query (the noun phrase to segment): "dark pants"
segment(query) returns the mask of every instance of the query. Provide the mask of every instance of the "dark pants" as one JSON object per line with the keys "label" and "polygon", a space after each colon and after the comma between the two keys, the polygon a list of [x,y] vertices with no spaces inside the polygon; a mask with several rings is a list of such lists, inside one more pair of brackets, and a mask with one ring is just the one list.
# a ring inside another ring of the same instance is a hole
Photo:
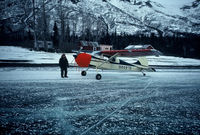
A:
{"label": "dark pants", "polygon": [[61,68],[61,77],[67,77],[67,68]]}

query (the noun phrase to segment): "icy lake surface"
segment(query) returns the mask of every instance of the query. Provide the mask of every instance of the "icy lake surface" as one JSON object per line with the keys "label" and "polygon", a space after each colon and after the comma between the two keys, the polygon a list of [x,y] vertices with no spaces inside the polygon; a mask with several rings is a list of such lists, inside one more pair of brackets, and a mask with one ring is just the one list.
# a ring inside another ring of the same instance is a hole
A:
{"label": "icy lake surface", "polygon": [[103,79],[99,81],[95,80],[96,71],[92,70],[88,72],[86,77],[80,76],[80,70],[75,68],[69,68],[69,78],[60,78],[60,73],[59,68],[49,68],[0,68],[0,130],[1,134],[54,134],[77,135],[83,134],[86,135],[99,135],[110,134],[114,135],[118,134],[122,135],[143,134],[200,134],[200,69],[180,69],[160,70],[154,73],[149,73],[144,77],[141,73],[127,72],[109,71],[101,72]]}

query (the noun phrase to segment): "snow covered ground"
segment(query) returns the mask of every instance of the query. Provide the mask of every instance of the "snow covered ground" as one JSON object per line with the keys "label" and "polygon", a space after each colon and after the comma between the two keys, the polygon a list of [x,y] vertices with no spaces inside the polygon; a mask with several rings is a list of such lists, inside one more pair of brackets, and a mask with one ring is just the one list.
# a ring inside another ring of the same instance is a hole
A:
{"label": "snow covered ground", "polygon": [[[27,64],[28,63],[39,64],[46,64],[44,63],[53,64],[57,64],[61,55],[61,53],[50,53],[39,51],[31,51],[27,49],[19,47],[9,46],[0,46],[0,60],[28,60]],[[149,62],[149,65],[162,65],[181,66],[199,66],[200,64],[200,60],[194,59],[177,57],[169,56],[162,56],[158,57],[152,56],[148,56],[147,58]],[[71,63],[71,65],[74,65],[74,61],[73,54],[71,53],[67,53],[66,55],[68,59],[69,63]],[[136,59],[130,58],[120,58],[126,61],[131,63],[136,61]]]}
{"label": "snow covered ground", "polygon": [[60,73],[59,68],[54,67],[36,68],[21,68],[11,67],[9,68],[0,68],[0,130],[2,134],[48,134],[85,135],[120,134],[199,134],[200,132],[200,70],[196,69],[191,70],[187,69],[179,70],[175,69],[161,70],[154,72],[147,73],[145,77],[140,73],[110,71],[102,72],[102,80],[98,81],[95,78],[95,70],[89,71],[86,77],[80,76],[80,71],[76,68],[69,68],[69,78],[60,78]]}
{"label": "snow covered ground", "polygon": [[[29,60],[28,64],[29,63],[41,64],[44,63],[50,63],[54,64],[58,63],[59,59],[60,58],[62,54],[60,53],[52,53],[40,51],[31,51],[25,48],[18,47],[12,46],[0,46],[0,60]],[[66,55],[69,60],[69,62],[74,59],[72,54],[66,54]]]}

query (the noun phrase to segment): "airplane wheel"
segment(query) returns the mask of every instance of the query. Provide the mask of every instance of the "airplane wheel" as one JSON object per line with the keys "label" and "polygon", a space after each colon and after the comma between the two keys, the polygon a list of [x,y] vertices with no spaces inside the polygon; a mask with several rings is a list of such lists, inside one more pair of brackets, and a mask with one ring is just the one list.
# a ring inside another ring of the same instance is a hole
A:
{"label": "airplane wheel", "polygon": [[101,74],[97,74],[96,77],[97,80],[100,80],[102,78]]}
{"label": "airplane wheel", "polygon": [[153,68],[151,69],[155,72],[157,71]]}
{"label": "airplane wheel", "polygon": [[82,71],[81,74],[82,76],[86,76],[87,72],[86,74],[86,71]]}

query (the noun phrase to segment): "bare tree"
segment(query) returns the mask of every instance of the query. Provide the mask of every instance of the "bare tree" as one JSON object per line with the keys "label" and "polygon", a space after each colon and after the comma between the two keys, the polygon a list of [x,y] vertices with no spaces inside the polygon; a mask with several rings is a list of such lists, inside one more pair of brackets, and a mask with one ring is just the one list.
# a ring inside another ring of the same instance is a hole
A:
{"label": "bare tree", "polygon": [[[58,14],[58,21],[60,24],[60,34],[61,32],[60,37],[59,48],[62,50],[67,48],[65,44],[66,37],[69,36],[70,32],[69,31],[70,27],[69,26],[69,17],[71,13],[75,11],[75,9],[71,8],[69,8],[66,4],[66,0],[59,0],[58,2],[57,9],[56,7]],[[68,26],[68,28],[65,27]],[[66,35],[67,34],[69,35]]]}
{"label": "bare tree", "polygon": [[[29,11],[26,9],[31,9],[30,11],[25,13],[23,22],[25,23],[25,26],[27,26],[31,29],[33,30],[34,44],[34,48],[37,50],[39,50],[39,47],[37,41],[38,39],[42,39],[44,42],[44,46],[46,51],[48,51],[47,41],[49,33],[48,32],[48,23],[47,19],[48,19],[47,13],[51,10],[54,8],[52,7],[49,8],[49,5],[47,10],[47,6],[51,1],[52,0],[44,1],[46,0],[39,1],[41,0],[22,0],[21,2],[25,1],[24,10],[25,11]],[[32,4],[30,8],[29,2],[30,3]]]}
{"label": "bare tree", "polygon": [[39,49],[37,42],[36,31],[36,21],[35,23],[36,19],[35,8],[35,0],[32,0],[32,4],[33,16],[33,26],[34,40],[34,47],[36,50],[40,50]]}
{"label": "bare tree", "polygon": [[42,0],[42,13],[43,27],[42,26],[43,30],[43,35],[44,47],[47,52],[48,50],[47,41],[46,43],[48,33],[47,32],[47,28],[48,30],[47,25],[47,20],[46,11],[45,4],[45,0]]}
{"label": "bare tree", "polygon": [[103,16],[100,16],[99,19],[103,24],[106,28],[105,27],[106,33],[109,33],[109,25],[106,21]]}
{"label": "bare tree", "polygon": [[[65,7],[65,2],[67,1],[59,0],[58,3],[57,7],[58,17],[60,24],[60,34],[59,45],[59,49],[63,50],[63,49],[67,48],[66,47],[64,43],[66,39],[66,26],[66,21],[70,12],[68,7],[66,5]],[[67,21],[67,25],[69,26],[69,21],[68,23]],[[67,28],[69,31],[69,27],[68,28]]]}

